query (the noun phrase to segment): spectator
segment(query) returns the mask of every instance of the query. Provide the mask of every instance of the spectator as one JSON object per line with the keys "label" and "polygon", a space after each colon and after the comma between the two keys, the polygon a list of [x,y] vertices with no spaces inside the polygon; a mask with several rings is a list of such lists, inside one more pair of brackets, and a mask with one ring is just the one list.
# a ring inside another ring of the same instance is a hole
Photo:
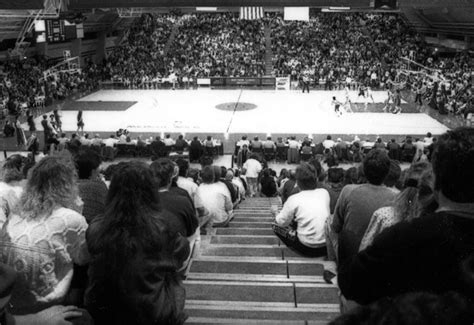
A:
{"label": "spectator", "polygon": [[259,174],[262,169],[262,165],[261,164],[258,160],[258,156],[254,154],[251,154],[249,158],[243,165],[244,174],[245,174],[247,182],[249,189],[249,196],[251,197],[255,197],[258,192],[258,178]]}
{"label": "spectator", "polygon": [[384,229],[404,220],[410,221],[419,216],[430,213],[435,211],[437,204],[435,203],[432,189],[433,185],[433,178],[431,165],[428,163],[416,163],[409,168],[405,176],[404,186],[403,191],[396,196],[392,205],[387,207],[383,207],[375,211],[371,219],[361,243],[359,250],[367,248],[373,241],[377,235],[381,233]]}
{"label": "spectator", "polygon": [[244,167],[243,166],[249,158],[251,154],[252,153],[248,150],[248,146],[247,144],[243,144],[239,150],[237,156],[237,166],[240,168]]}
{"label": "spectator", "polygon": [[187,191],[187,192],[194,202],[195,202],[195,197],[198,186],[193,180],[188,178],[189,162],[183,159],[178,159],[176,162],[178,166],[179,170],[179,173],[176,182],[178,186],[179,187]]}
{"label": "spectator", "polygon": [[7,158],[0,170],[0,227],[4,224],[15,206],[18,202],[23,192],[26,183],[23,171],[28,161],[29,160],[18,154],[14,154]]}
{"label": "spectator", "polygon": [[349,260],[357,253],[360,243],[369,223],[372,214],[379,208],[385,206],[394,199],[395,193],[383,185],[383,182],[390,169],[390,161],[385,151],[373,150],[365,157],[363,164],[363,171],[369,183],[360,185],[349,185],[344,187],[340,195],[335,208],[333,221],[331,225],[331,230],[338,235],[338,257],[339,265]]}
{"label": "spectator", "polygon": [[[43,159],[32,169],[18,206],[9,217],[1,232],[0,237],[2,254],[6,263],[11,266],[24,265],[21,269],[17,269],[20,279],[14,287],[11,300],[11,314],[24,314],[35,313],[53,305],[63,302],[70,287],[73,271],[73,264],[84,264],[88,262],[89,258],[85,237],[87,223],[84,217],[78,213],[81,209],[74,166],[70,160],[64,157],[55,157],[51,156]],[[44,273],[44,265],[51,265],[46,277]]]}
{"label": "spectator", "polygon": [[[273,228],[277,236],[289,247],[304,255],[311,256],[327,256],[324,228],[324,224],[330,213],[330,200],[328,192],[324,189],[317,189],[317,183],[316,172],[313,166],[307,163],[302,163],[296,170],[296,181],[301,191],[291,196],[285,203],[281,211],[272,210],[276,223]],[[292,222],[295,225],[291,226]]]}
{"label": "spectator", "polygon": [[264,169],[262,173],[262,176],[260,180],[261,192],[263,196],[268,197],[274,197],[277,193],[277,186],[274,178],[271,174],[269,169]]}
{"label": "spectator", "polygon": [[290,196],[297,187],[296,178],[296,171],[290,168],[289,173],[289,178],[285,183],[283,186],[281,193],[282,200],[282,204],[286,204],[285,203]]}
{"label": "spectator", "polygon": [[175,142],[174,147],[175,145],[175,150],[179,152],[183,152],[188,146],[188,144],[184,138],[184,137],[182,134],[178,136],[178,138]]}
{"label": "spectator", "polygon": [[189,150],[189,158],[191,162],[194,162],[199,161],[200,157],[201,158],[203,151],[202,145],[200,141],[199,142],[198,137],[194,137],[192,141],[191,142]]}
{"label": "spectator", "polygon": [[238,205],[239,201],[238,192],[236,188],[234,186],[231,181],[226,179],[227,172],[227,168],[224,166],[218,167],[220,166],[214,166],[214,169],[215,175],[220,175],[219,181],[225,185],[229,191],[234,208]]}
{"label": "spectator", "polygon": [[88,223],[90,224],[93,218],[104,213],[105,211],[105,203],[108,191],[106,186],[100,177],[98,171],[101,161],[100,156],[94,151],[90,149],[80,150],[78,155],[75,157],[75,161],[78,174],[78,183],[79,195],[84,203],[82,212]]}
{"label": "spectator", "polygon": [[389,158],[393,160],[400,161],[400,146],[393,137],[390,142],[390,143],[387,144],[387,147]]}
{"label": "spectator", "polygon": [[196,195],[198,199],[209,212],[210,216],[210,220],[207,226],[220,227],[226,227],[233,217],[233,206],[229,190],[223,183],[219,182],[220,174],[215,174],[213,166],[205,166],[202,171],[201,175],[202,179],[202,182],[199,186]]}
{"label": "spectator", "polygon": [[400,178],[402,170],[401,169],[399,162],[394,160],[390,160],[390,167],[389,172],[386,177],[383,183],[387,187],[392,190],[398,195],[399,191],[396,187],[397,184]]}
{"label": "spectator", "polygon": [[334,167],[336,168],[329,168],[327,172],[328,178],[326,185],[328,186],[324,187],[328,190],[330,197],[330,211],[332,215],[335,209],[336,203],[338,199],[343,187],[344,171],[342,168]]}
{"label": "spectator", "polygon": [[89,285],[85,298],[85,304],[98,324],[112,323],[117,324],[141,324],[164,323],[183,324],[185,319],[183,310],[185,294],[177,272],[190,253],[188,242],[176,232],[170,231],[160,206],[160,202],[151,171],[145,164],[133,162],[121,165],[112,178],[106,204],[106,213],[101,217],[94,220],[87,233],[87,243],[92,256],[89,272]]}
{"label": "spectator", "polygon": [[340,265],[338,279],[342,293],[347,297],[363,304],[369,303],[384,297],[415,291],[428,291],[440,294],[456,290],[473,298],[472,286],[466,286],[461,279],[463,270],[462,261],[472,256],[474,237],[473,207],[474,201],[474,170],[464,168],[474,165],[474,158],[472,154],[474,146],[474,129],[459,128],[448,132],[439,137],[433,158],[433,167],[435,179],[434,190],[439,206],[436,212],[415,219],[410,222],[401,222],[382,232],[367,249]]}

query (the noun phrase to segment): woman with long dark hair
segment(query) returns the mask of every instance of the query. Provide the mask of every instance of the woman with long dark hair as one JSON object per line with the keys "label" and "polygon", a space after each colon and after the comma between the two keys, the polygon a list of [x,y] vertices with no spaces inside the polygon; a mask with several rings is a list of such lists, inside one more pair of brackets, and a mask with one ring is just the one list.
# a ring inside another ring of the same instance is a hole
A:
{"label": "woman with long dark hair", "polygon": [[97,324],[183,324],[186,317],[183,312],[185,295],[177,271],[189,254],[189,243],[177,233],[171,233],[161,215],[161,208],[158,196],[158,191],[152,173],[147,165],[137,162],[132,162],[119,167],[113,174],[106,202],[105,213],[101,216],[94,219],[87,232],[87,242],[92,259],[89,269],[89,283],[85,299],[86,306],[93,316]]}

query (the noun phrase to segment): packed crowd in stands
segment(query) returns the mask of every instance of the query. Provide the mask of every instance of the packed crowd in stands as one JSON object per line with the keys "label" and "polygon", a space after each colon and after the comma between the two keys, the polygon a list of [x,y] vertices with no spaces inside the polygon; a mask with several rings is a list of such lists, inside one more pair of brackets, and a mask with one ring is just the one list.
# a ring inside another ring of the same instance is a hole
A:
{"label": "packed crowd in stands", "polygon": [[194,14],[181,17],[176,36],[167,54],[167,63],[169,68],[179,73],[191,73],[197,77],[226,76],[245,77],[264,76],[264,61],[265,49],[264,26],[263,21],[259,20],[248,21],[239,19],[235,13],[224,13],[222,14]]}
{"label": "packed crowd in stands", "polygon": [[295,21],[286,21],[278,15],[271,20],[272,34],[272,48],[275,62],[274,67],[276,75],[291,75],[295,81],[303,73],[309,73],[316,84],[324,83],[328,89],[339,88],[347,81],[351,86],[355,82],[366,83],[378,87],[380,83],[381,62],[374,49],[369,36],[363,33],[362,25],[365,14],[354,14],[322,13],[312,17],[309,22]]}
{"label": "packed crowd in stands", "polygon": [[103,78],[121,82],[126,86],[130,86],[137,87],[144,83],[156,81],[167,75],[165,69],[164,56],[165,58],[165,46],[170,36],[175,19],[174,15],[163,15],[159,16],[150,14],[144,14],[135,21],[128,32],[125,43],[113,51],[107,59],[107,63],[103,69]]}
{"label": "packed crowd in stands", "polygon": [[[194,245],[214,227],[227,227],[241,201],[256,196],[281,197],[282,208],[272,207],[274,233],[291,249],[305,257],[324,257],[337,263],[337,275],[327,270],[324,274],[325,281],[340,285],[343,315],[332,324],[347,324],[389,315],[406,319],[396,323],[412,324],[407,316],[396,314],[397,310],[411,309],[440,300],[445,308],[421,308],[421,319],[452,317],[454,324],[469,324],[473,322],[474,286],[474,191],[474,130],[461,127],[441,135],[436,142],[430,134],[413,144],[413,154],[426,157],[409,158],[410,166],[403,171],[398,160],[399,150],[378,140],[368,145],[360,164],[345,170],[337,165],[322,161],[325,157],[313,157],[296,165],[294,169],[282,169],[279,175],[266,164],[264,149],[277,146],[271,141],[241,139],[237,168],[213,165],[212,160],[201,160],[201,169],[190,168],[188,159],[171,160],[171,156],[153,157],[151,164],[136,160],[109,165],[101,170],[102,156],[88,145],[95,140],[79,139],[78,148],[60,151],[35,160],[17,155],[10,156],[0,168],[0,292],[3,324],[27,324],[34,321],[43,324],[56,324],[66,320],[74,323],[95,324],[182,324],[186,318],[184,311],[185,290],[182,284],[182,275],[190,260]],[[329,135],[321,144],[327,154],[343,152]],[[187,146],[185,139],[166,136],[162,144]],[[291,137],[288,146],[297,141]],[[241,154],[250,148],[249,154]]]}

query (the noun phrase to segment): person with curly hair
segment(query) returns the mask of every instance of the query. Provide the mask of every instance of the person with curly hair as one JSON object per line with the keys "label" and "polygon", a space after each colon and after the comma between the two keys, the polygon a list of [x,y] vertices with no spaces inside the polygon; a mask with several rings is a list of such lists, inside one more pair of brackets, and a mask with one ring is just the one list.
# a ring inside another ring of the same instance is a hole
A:
{"label": "person with curly hair", "polygon": [[71,284],[74,264],[82,265],[88,262],[89,258],[85,237],[87,226],[85,218],[79,213],[82,203],[79,198],[74,165],[69,157],[61,156],[51,156],[43,159],[31,169],[26,185],[19,202],[13,209],[0,232],[0,251],[2,258],[2,262],[14,268],[18,274],[17,282],[13,290],[10,302],[10,312],[15,315],[21,315],[35,313],[54,305],[64,303]]}

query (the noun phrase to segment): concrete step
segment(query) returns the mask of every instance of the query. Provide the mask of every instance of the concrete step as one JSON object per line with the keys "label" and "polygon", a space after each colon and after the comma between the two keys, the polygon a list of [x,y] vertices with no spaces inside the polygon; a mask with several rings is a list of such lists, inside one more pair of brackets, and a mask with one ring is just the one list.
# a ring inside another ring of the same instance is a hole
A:
{"label": "concrete step", "polygon": [[217,301],[228,302],[232,301],[241,302],[265,302],[280,303],[295,304],[294,287],[292,283],[278,283],[256,282],[239,282],[207,281],[203,281],[185,280],[184,284],[186,291],[186,301]]}
{"label": "concrete step", "polygon": [[213,244],[230,244],[251,245],[275,245],[279,246],[281,241],[275,236],[212,236],[210,243]]}
{"label": "concrete step", "polygon": [[268,222],[247,222],[231,221],[229,225],[229,227],[234,228],[242,228],[265,229],[271,229],[272,227],[272,223]]}
{"label": "concrete step", "polygon": [[280,306],[266,305],[256,305],[254,302],[249,305],[232,303],[229,307],[218,304],[210,304],[188,303],[187,300],[185,310],[189,317],[186,324],[278,324],[301,325],[305,324],[310,325],[326,325],[332,320],[339,316],[339,305],[319,306],[314,306],[302,308],[297,308],[285,305]]}
{"label": "concrete step", "polygon": [[269,212],[250,212],[234,211],[234,218],[240,217],[245,218],[273,218],[272,214]]}
{"label": "concrete step", "polygon": [[229,256],[240,257],[249,256],[260,257],[277,258],[283,260],[283,252],[281,248],[277,246],[265,245],[211,245],[204,249],[201,253],[202,256]]}
{"label": "concrete step", "polygon": [[217,306],[196,304],[191,304],[187,305],[185,311],[190,316],[186,324],[291,324],[326,325],[332,320],[339,316],[338,306],[334,307],[315,306],[311,308],[298,308],[282,306],[281,307],[253,306],[235,306],[234,302],[234,306],[226,308],[218,305]]}
{"label": "concrete step", "polygon": [[231,226],[228,228],[217,228],[216,235],[241,235],[270,236],[275,234],[271,228],[265,229],[267,228],[261,228],[257,229],[251,228],[236,228]]}
{"label": "concrete step", "polygon": [[324,265],[319,263],[311,263],[280,261],[215,261],[197,260],[192,263],[187,279],[196,280],[212,280],[235,281],[256,281],[281,282],[325,283],[322,276],[324,269]]}
{"label": "concrete step", "polygon": [[233,221],[236,222],[256,222],[254,221],[261,222],[266,222],[270,223],[273,222],[274,218],[272,217],[252,215],[254,216],[245,216],[235,215]]}
{"label": "concrete step", "polygon": [[197,317],[190,317],[186,322],[187,325],[190,324],[226,324],[230,325],[234,324],[237,325],[242,324],[257,325],[261,324],[278,325],[306,325],[307,322],[302,320],[300,321],[281,320],[271,319],[267,320],[261,319],[244,319],[236,318],[232,319],[226,318],[219,318]]}

